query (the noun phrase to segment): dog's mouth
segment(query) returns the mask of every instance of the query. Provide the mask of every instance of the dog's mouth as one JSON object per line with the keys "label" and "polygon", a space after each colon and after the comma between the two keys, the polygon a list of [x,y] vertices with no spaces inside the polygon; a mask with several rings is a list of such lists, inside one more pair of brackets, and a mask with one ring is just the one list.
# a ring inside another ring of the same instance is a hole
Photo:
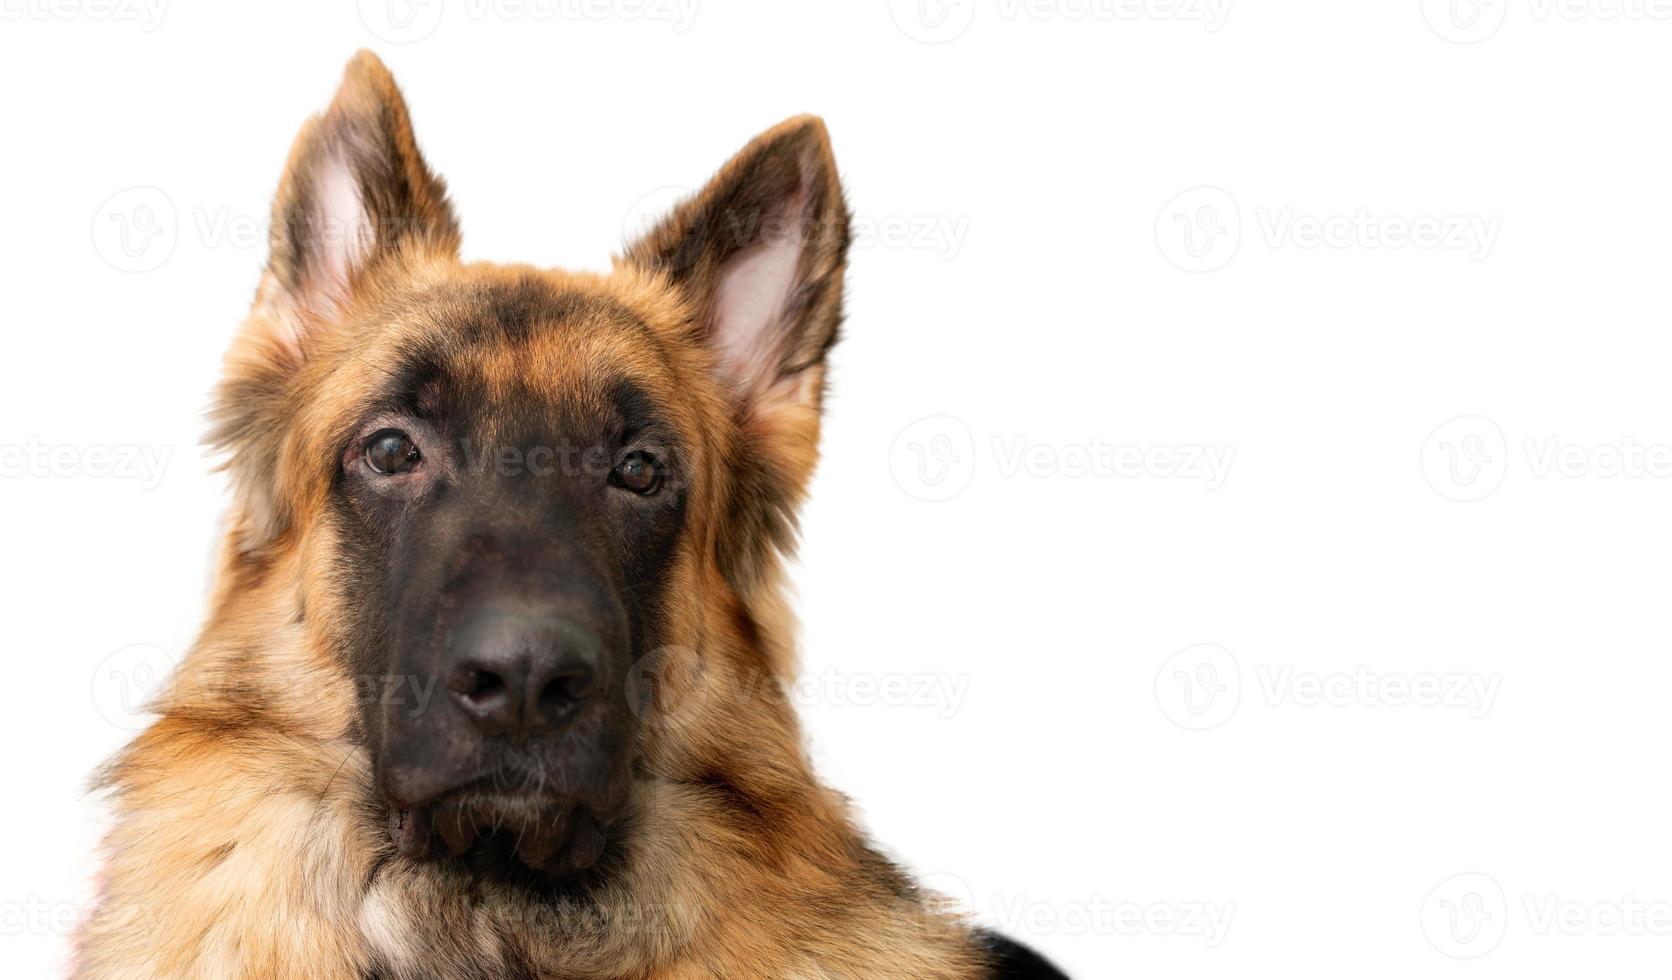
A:
{"label": "dog's mouth", "polygon": [[389,804],[388,830],[396,850],[405,857],[418,860],[480,856],[496,860],[508,859],[535,871],[560,874],[592,869],[602,855],[607,841],[608,816],[595,813],[591,807],[572,799],[548,794],[512,792],[467,786],[416,805]]}

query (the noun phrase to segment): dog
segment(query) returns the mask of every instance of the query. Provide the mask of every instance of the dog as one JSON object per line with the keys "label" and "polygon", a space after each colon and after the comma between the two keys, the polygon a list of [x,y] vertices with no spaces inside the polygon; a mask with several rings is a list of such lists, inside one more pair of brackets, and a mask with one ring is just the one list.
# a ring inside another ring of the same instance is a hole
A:
{"label": "dog", "polygon": [[607,275],[460,261],[460,231],[443,184],[419,153],[403,98],[381,61],[366,51],[351,60],[332,104],[297,136],[273,205],[270,258],[215,395],[211,438],[233,491],[204,630],[155,706],[157,717],[97,778],[113,809],[96,909],[80,929],[75,977],[572,978],[975,978],[1063,976],[1026,947],[973,927],[880,854],[857,829],[843,798],[814,778],[791,704],[772,695],[794,672],[782,567],[816,455],[827,358],[841,322],[849,218],[825,125],[808,115],[768,129],[618,257]]}

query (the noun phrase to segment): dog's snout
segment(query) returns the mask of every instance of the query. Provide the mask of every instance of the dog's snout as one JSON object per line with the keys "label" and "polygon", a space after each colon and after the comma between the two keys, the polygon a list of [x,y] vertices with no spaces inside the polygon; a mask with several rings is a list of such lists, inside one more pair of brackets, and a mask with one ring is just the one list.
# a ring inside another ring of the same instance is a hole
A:
{"label": "dog's snout", "polygon": [[518,741],[559,731],[578,711],[595,689],[600,657],[599,643],[593,633],[563,617],[487,605],[468,618],[447,640],[445,677],[451,696],[483,735],[505,736]]}

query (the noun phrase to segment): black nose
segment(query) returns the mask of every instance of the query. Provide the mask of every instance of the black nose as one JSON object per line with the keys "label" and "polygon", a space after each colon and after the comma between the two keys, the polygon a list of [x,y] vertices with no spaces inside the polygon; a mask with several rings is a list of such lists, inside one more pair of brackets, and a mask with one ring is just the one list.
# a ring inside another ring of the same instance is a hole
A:
{"label": "black nose", "polygon": [[487,606],[469,617],[460,628],[450,633],[446,645],[446,680],[452,696],[481,732],[520,740],[557,731],[571,719],[592,692],[599,662],[599,646],[593,634],[564,618],[517,609]]}

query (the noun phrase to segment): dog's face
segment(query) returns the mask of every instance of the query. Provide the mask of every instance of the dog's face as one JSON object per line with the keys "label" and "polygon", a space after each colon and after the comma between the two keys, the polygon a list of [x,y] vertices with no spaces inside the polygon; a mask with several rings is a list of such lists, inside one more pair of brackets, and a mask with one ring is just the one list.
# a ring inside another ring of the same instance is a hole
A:
{"label": "dog's face", "polygon": [[297,610],[308,644],[356,694],[351,737],[366,747],[394,849],[414,861],[465,858],[488,870],[558,874],[593,867],[630,802],[634,775],[652,742],[631,682],[634,670],[670,649],[746,657],[749,644],[720,642],[748,629],[746,599],[790,533],[791,512],[813,465],[825,356],[838,326],[848,223],[822,124],[795,119],[763,135],[602,275],[459,262],[459,234],[442,186],[418,152],[400,95],[378,61],[364,53],[351,64],[335,102],[299,136],[274,207],[273,255],[252,316],[230,357],[215,438],[226,449],[240,500],[234,531],[242,561],[276,563],[303,556]]}
{"label": "dog's face", "polygon": [[495,830],[522,862],[539,867],[588,867],[597,859],[606,829],[626,802],[638,717],[626,697],[628,669],[667,641],[660,623],[685,520],[692,461],[707,454],[698,420],[713,392],[688,390],[662,364],[671,355],[634,312],[597,293],[531,272],[513,281],[477,281],[457,269],[435,284],[391,284],[374,321],[405,320],[401,327],[368,326],[371,333],[397,334],[402,349],[378,357],[387,374],[375,378],[344,438],[328,514],[346,550],[338,585],[360,614],[341,647],[355,676],[394,678],[429,694],[423,711],[408,698],[364,698],[364,725],[405,851],[426,854],[432,829],[455,853]]}

